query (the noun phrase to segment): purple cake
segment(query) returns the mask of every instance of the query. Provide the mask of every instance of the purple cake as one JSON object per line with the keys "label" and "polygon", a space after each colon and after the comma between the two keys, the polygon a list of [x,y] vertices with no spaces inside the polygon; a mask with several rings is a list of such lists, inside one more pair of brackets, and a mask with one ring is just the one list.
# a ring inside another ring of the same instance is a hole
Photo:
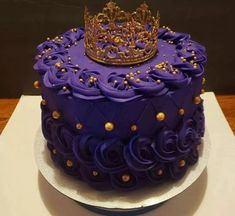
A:
{"label": "purple cake", "polygon": [[159,15],[153,17],[147,5],[143,3],[134,13],[127,13],[121,10],[112,0],[104,7],[103,12],[92,17],[86,9],[85,14],[85,28],[75,28],[52,39],[49,39],[38,46],[38,53],[34,69],[39,73],[40,79],[35,82],[35,87],[41,87],[42,100],[41,104],[42,116],[42,131],[52,158],[55,164],[67,173],[97,189],[131,190],[150,185],[156,186],[167,181],[174,181],[182,178],[190,166],[194,165],[198,160],[198,147],[204,134],[204,124],[203,102],[199,95],[203,92],[204,76],[204,68],[206,61],[206,55],[205,48],[192,40],[188,34],[175,32],[167,27],[159,28]]}

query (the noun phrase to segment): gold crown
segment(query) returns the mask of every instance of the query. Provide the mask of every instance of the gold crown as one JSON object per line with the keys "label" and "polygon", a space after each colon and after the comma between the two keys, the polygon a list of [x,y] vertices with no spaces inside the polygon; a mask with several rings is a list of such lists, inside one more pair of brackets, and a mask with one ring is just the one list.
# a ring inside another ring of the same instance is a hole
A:
{"label": "gold crown", "polygon": [[129,65],[141,63],[150,59],[157,53],[157,41],[160,18],[158,11],[156,17],[152,16],[151,11],[146,3],[141,4],[135,11],[131,13],[123,11],[117,6],[115,2],[109,1],[103,9],[102,13],[98,13],[97,15],[91,16],[87,8],[86,7],[84,16],[85,22],[85,36],[84,41],[86,54],[92,59],[98,62],[107,64],[118,65]]}

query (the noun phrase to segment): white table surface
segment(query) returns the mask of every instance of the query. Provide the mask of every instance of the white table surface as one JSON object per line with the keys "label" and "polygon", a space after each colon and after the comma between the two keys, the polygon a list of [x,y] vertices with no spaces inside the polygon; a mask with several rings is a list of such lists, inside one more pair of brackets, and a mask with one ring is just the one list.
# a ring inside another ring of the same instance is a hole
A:
{"label": "white table surface", "polygon": [[[90,216],[99,215],[85,209],[50,186],[38,170],[34,159],[33,146],[36,132],[40,126],[40,108],[39,106],[41,98],[38,96],[22,96],[12,116],[4,130],[0,138],[0,215],[9,216],[76,216],[74,215]],[[143,215],[146,216],[187,216],[194,215],[207,216],[235,215],[235,141],[234,136],[219,106],[213,93],[207,93],[203,95],[205,101],[206,126],[210,137],[211,145],[211,150],[207,168],[195,183],[181,194],[170,200],[158,208]]]}

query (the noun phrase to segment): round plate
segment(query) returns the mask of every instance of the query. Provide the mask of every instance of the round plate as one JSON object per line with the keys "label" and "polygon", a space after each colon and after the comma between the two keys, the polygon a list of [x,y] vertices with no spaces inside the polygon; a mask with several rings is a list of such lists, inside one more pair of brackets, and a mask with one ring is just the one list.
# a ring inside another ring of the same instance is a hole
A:
{"label": "round plate", "polygon": [[47,148],[46,141],[42,134],[41,130],[40,128],[36,134],[34,146],[34,152],[38,168],[47,181],[56,189],[65,195],[76,201],[99,208],[112,211],[130,211],[137,210],[144,207],[148,207],[162,203],[182,192],[192,184],[201,174],[205,168],[208,160],[210,147],[210,140],[207,131],[206,131],[203,142],[200,146],[198,162],[193,166],[189,168],[187,172],[183,178],[174,182],[170,181],[159,186],[142,188],[132,192],[108,191],[98,191],[93,189],[84,182],[78,180],[66,174],[55,166],[50,157],[49,151]]}

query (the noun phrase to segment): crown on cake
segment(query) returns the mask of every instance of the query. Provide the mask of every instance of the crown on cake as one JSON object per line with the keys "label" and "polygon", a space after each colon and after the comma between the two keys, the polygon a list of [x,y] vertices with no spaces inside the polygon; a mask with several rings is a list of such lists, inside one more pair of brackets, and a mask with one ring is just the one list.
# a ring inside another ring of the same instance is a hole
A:
{"label": "crown on cake", "polygon": [[84,16],[85,22],[85,37],[84,39],[86,55],[97,62],[114,65],[129,65],[141,63],[150,59],[157,53],[157,40],[160,20],[159,11],[156,17],[152,16],[151,12],[147,4],[144,3],[132,13],[123,11],[115,2],[111,1],[107,3],[102,12],[92,16],[86,7]]}

